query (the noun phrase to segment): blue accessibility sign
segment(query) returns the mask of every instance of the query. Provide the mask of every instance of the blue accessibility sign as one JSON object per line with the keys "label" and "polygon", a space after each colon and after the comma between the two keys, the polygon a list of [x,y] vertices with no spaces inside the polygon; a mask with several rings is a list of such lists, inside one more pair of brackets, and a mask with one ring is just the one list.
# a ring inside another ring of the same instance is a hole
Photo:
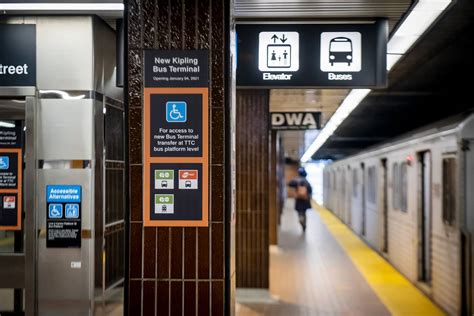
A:
{"label": "blue accessibility sign", "polygon": [[186,102],[182,101],[170,101],[166,103],[166,121],[170,123],[182,123],[187,121],[187,106]]}
{"label": "blue accessibility sign", "polygon": [[53,219],[63,218],[63,206],[62,204],[54,203],[50,203],[48,207],[48,218]]}
{"label": "blue accessibility sign", "polygon": [[66,204],[65,207],[65,217],[68,218],[79,218],[79,204],[73,203],[75,204]]}
{"label": "blue accessibility sign", "polygon": [[81,203],[81,185],[47,185],[46,192],[46,201],[49,203]]}
{"label": "blue accessibility sign", "polygon": [[9,169],[9,157],[7,156],[0,156],[0,170],[4,170]]}

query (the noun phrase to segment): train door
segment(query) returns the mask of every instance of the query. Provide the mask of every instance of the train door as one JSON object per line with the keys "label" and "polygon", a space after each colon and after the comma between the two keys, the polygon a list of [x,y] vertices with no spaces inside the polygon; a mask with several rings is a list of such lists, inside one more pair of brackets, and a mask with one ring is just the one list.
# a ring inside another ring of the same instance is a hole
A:
{"label": "train door", "polygon": [[381,160],[382,184],[382,202],[381,200],[382,208],[382,225],[383,235],[382,248],[382,252],[388,253],[388,238],[389,234],[388,229],[388,193],[387,170],[387,159],[385,158]]}
{"label": "train door", "polygon": [[419,206],[418,218],[419,256],[419,279],[424,282],[430,283],[431,279],[431,153],[427,151],[418,154],[418,162],[419,170],[418,174],[419,180],[418,179],[419,187],[419,196],[418,201],[420,201]]}
{"label": "train door", "polygon": [[361,179],[361,198],[362,216],[362,220],[361,233],[364,237],[366,234],[366,190],[365,185],[366,181],[365,166],[362,162],[361,167],[362,176]]}
{"label": "train door", "polygon": [[34,197],[35,169],[34,165],[33,134],[34,128],[32,122],[35,98],[22,96],[7,97],[1,96],[4,92],[0,88],[0,315],[34,315],[35,293],[35,266],[36,262],[35,249],[35,220]]}
{"label": "train door", "polygon": [[474,192],[474,140],[464,140],[464,166],[462,169],[464,182],[465,186],[462,195],[465,199],[464,204],[464,216],[460,218],[464,223],[462,230],[461,239],[462,271],[461,269],[462,285],[462,310],[461,315],[474,315],[474,228],[474,205],[474,195],[470,192]]}

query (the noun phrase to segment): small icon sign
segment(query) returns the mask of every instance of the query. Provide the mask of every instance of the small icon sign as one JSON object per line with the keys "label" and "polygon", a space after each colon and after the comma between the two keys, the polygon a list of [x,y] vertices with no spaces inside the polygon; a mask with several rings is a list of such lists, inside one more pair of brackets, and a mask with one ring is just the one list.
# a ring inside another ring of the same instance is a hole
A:
{"label": "small icon sign", "polygon": [[75,204],[66,204],[65,209],[65,217],[68,218],[79,218],[79,204],[73,203]]}
{"label": "small icon sign", "polygon": [[3,199],[3,208],[6,209],[15,209],[16,205],[16,197],[14,196],[4,196]]}
{"label": "small icon sign", "polygon": [[9,169],[9,157],[7,156],[0,156],[0,170],[4,170]]}
{"label": "small icon sign", "polygon": [[166,121],[170,123],[182,123],[187,121],[187,106],[186,102],[182,101],[170,101],[166,103]]}
{"label": "small icon sign", "polygon": [[155,170],[155,189],[174,189],[174,170]]}
{"label": "small icon sign", "polygon": [[259,32],[259,71],[297,71],[299,68],[299,32]]}
{"label": "small icon sign", "polygon": [[51,219],[63,218],[63,206],[62,204],[54,203],[50,203],[48,209],[48,217]]}
{"label": "small icon sign", "polygon": [[187,190],[198,189],[198,170],[179,170],[179,189],[183,189]]}
{"label": "small icon sign", "polygon": [[174,214],[174,195],[172,194],[155,194],[155,214]]}
{"label": "small icon sign", "polygon": [[361,38],[361,33],[357,32],[321,32],[320,47],[321,47],[320,56],[320,69],[325,72],[360,72],[361,70],[362,51]]}

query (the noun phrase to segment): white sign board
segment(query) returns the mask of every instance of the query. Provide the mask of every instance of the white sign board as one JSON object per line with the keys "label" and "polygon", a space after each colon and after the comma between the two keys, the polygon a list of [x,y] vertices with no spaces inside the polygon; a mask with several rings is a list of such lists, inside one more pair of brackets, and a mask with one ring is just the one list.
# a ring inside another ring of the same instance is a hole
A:
{"label": "white sign board", "polygon": [[259,32],[259,71],[299,71],[299,32],[283,32]]}
{"label": "white sign board", "polygon": [[326,72],[360,72],[362,67],[362,54],[361,33],[357,32],[321,32],[320,55],[320,70]]}

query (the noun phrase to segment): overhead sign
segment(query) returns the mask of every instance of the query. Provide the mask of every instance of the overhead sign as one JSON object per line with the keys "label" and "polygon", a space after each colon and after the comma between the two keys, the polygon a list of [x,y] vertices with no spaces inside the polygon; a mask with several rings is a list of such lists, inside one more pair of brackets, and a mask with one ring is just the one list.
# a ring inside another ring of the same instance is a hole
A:
{"label": "overhead sign", "polygon": [[22,160],[21,137],[21,128],[12,128],[0,127],[0,230],[21,230],[22,224],[22,168],[23,164]]}
{"label": "overhead sign", "polygon": [[321,112],[271,112],[271,128],[274,130],[299,130],[320,129]]}
{"label": "overhead sign", "polygon": [[245,24],[237,25],[237,48],[238,52],[237,75],[237,87],[265,87],[269,88],[282,87],[331,87],[335,88],[364,87],[383,87],[387,85],[386,57],[387,35],[387,21],[383,19],[373,23],[359,24]]}
{"label": "overhead sign", "polygon": [[29,24],[0,24],[0,86],[36,86],[36,26]]}
{"label": "overhead sign", "polygon": [[146,50],[144,54],[144,75],[145,79],[144,100],[144,207],[144,226],[208,226],[208,169],[209,155],[208,143],[209,139],[208,98],[208,52],[204,50],[174,51]]}
{"label": "overhead sign", "polygon": [[46,217],[47,233],[46,246],[49,248],[81,248],[81,213],[82,189],[80,185],[47,185],[46,190]]}

